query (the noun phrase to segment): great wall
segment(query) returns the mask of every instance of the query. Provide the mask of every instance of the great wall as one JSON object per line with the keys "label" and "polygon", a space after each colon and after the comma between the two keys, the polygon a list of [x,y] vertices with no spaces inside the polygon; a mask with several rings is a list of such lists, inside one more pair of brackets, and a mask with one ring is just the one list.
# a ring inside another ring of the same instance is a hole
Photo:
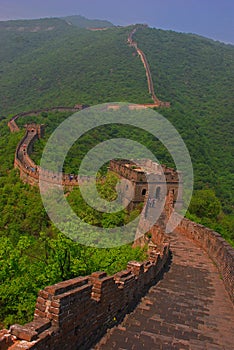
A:
{"label": "great wall", "polygon": [[[38,185],[40,176],[48,182],[60,184],[64,186],[69,190],[78,185],[78,182],[85,182],[89,181],[89,177],[78,178],[76,175],[70,174],[55,173],[45,169],[42,169],[34,163],[30,157],[30,153],[32,152],[34,142],[42,137],[44,133],[43,126],[35,124],[26,125],[26,134],[19,144],[16,150],[14,166],[19,169],[21,179],[26,182],[32,185]],[[152,108],[156,108],[160,107],[169,108],[171,103],[167,102],[163,102],[158,99],[155,94],[154,87],[149,65],[146,57],[143,51],[138,48],[137,42],[133,40],[134,34],[143,26],[137,25],[130,33],[127,41],[130,46],[135,48],[139,55],[145,67],[149,92],[151,95],[154,102],[153,104],[129,105],[129,109]],[[42,109],[19,113],[12,117],[8,123],[8,126],[11,132],[18,132],[19,128],[16,122],[19,118],[30,116],[37,116],[44,112],[45,113],[58,111],[59,112],[68,112],[75,113],[89,106],[79,104],[72,107],[67,107],[61,106]],[[120,105],[109,104],[108,109],[116,110],[120,108]]]}
{"label": "great wall", "polygon": [[[17,146],[15,154],[14,167],[19,169],[21,178],[24,182],[28,183],[33,186],[38,186],[39,182],[39,176],[47,182],[60,185],[61,184],[68,189],[72,189],[73,187],[78,186],[78,183],[85,182],[89,181],[89,177],[80,177],[74,176],[70,174],[56,173],[42,168],[34,163],[30,156],[33,149],[33,145],[36,140],[41,138],[44,134],[44,127],[45,126],[33,123],[25,126],[26,132],[24,136]],[[8,122],[8,126],[11,132],[16,132],[20,130],[16,122],[19,118],[30,116],[37,116],[44,112],[45,113],[58,111],[61,112],[69,112],[74,113],[79,111],[87,107],[82,105],[77,105],[74,107],[55,107],[31,111],[18,114],[12,117],[10,121]]]}
{"label": "great wall", "polygon": [[[74,174],[68,174],[49,171],[51,170],[43,169],[34,163],[34,161],[29,157],[33,150],[33,145],[35,141],[44,136],[45,126],[34,123],[25,125],[26,132],[24,136],[17,146],[15,154],[14,167],[19,169],[21,179],[25,182],[37,187],[40,179],[46,182],[64,186],[68,191],[79,185],[79,183],[86,183],[90,181],[90,176],[78,176]],[[12,117],[8,124],[8,126],[11,132],[17,132],[20,130],[16,122],[20,118],[31,116],[39,116],[41,113],[56,112],[54,111],[74,113],[88,107],[83,105],[77,105],[74,107],[55,107],[43,109],[20,113]],[[109,109],[118,110],[121,106],[110,104],[107,108]],[[147,108],[145,106],[129,105],[129,109]],[[173,172],[173,169],[167,169],[168,173]]]}
{"label": "great wall", "polygon": [[160,107],[165,108],[169,108],[170,106],[170,102],[164,102],[159,99],[158,98],[155,93],[153,81],[150,69],[150,67],[145,54],[138,46],[137,42],[133,40],[133,37],[137,30],[145,26],[139,25],[133,29],[129,35],[128,40],[129,45],[134,48],[135,48],[145,68],[148,85],[149,92],[154,102],[153,104],[144,104],[144,106],[152,108],[156,107],[156,108]]}
{"label": "great wall", "polygon": [[[234,321],[233,305],[234,301],[234,250],[217,232],[183,218],[174,212],[173,205],[176,198],[183,196],[178,191],[178,174],[172,169],[164,168],[167,178],[166,206],[163,214],[158,221],[149,231],[147,236],[140,239],[136,244],[148,243],[148,260],[142,263],[129,262],[126,270],[109,277],[103,272],[96,272],[89,276],[76,278],[47,287],[39,292],[35,309],[34,320],[24,326],[14,325],[8,330],[0,330],[0,349],[20,350],[24,349],[41,350],[81,350],[85,349],[108,350],[113,349],[146,350],[232,350],[234,341],[233,327]],[[26,125],[26,134],[17,147],[15,158],[15,166],[19,169],[22,180],[33,185],[38,185],[38,173],[42,171],[48,182],[62,181],[63,186],[76,186],[79,179],[63,174],[55,174],[39,168],[30,158],[34,141],[43,135],[43,126],[35,124]],[[133,207],[140,202],[149,200],[143,177],[143,168],[149,164],[142,164],[142,169],[136,169],[129,163],[112,161],[110,165],[111,170],[116,172],[119,176],[127,179],[131,178],[135,185],[135,196],[132,203]],[[22,113],[12,118],[8,125],[12,133],[19,129],[15,121],[20,117],[38,115],[44,111],[58,110],[76,112],[84,107],[78,106],[74,108],[58,107],[51,109]],[[165,233],[166,222],[170,214],[179,225],[172,233]],[[154,92],[151,75],[147,75],[150,91],[156,106],[161,105]],[[158,189],[161,185],[159,180],[155,188],[155,199],[160,201]],[[147,215],[143,212],[143,225],[147,225]],[[139,53],[148,72],[145,56]],[[134,46],[132,39],[134,31],[130,34],[130,44]],[[151,168],[155,170],[155,165],[151,163]]]}
{"label": "great wall", "polygon": [[[156,349],[232,349],[233,337],[231,325],[234,321],[233,307],[234,297],[234,250],[219,234],[203,226],[182,218],[175,231],[167,235],[164,228],[167,218],[173,212],[174,219],[178,221],[179,215],[172,211],[175,199],[182,194],[178,192],[178,174],[172,169],[163,168],[166,175],[168,192],[165,211],[158,221],[149,231],[148,235],[136,241],[135,245],[149,244],[149,259],[143,263],[129,262],[127,269],[109,277],[101,271],[90,275],[59,283],[39,292],[33,321],[25,326],[15,325],[0,332],[0,350],[33,349],[37,350],[84,349]],[[17,147],[15,165],[20,171],[22,180],[34,185],[38,184],[39,167],[33,171],[29,167],[36,167],[30,158],[33,142],[39,137],[43,137],[43,126],[35,124],[26,125],[26,134]],[[121,177],[133,180],[135,191],[132,207],[147,199],[147,190],[144,178],[144,168],[151,169],[153,173],[158,173],[157,165],[145,160],[140,169],[135,167],[128,161],[112,161],[109,168]],[[63,174],[63,186],[77,185],[78,179],[70,179],[69,175]],[[159,178],[154,188],[155,198],[160,194],[157,190],[161,184]],[[55,174],[47,173],[47,181],[56,181]],[[143,212],[142,224],[147,226],[148,216]]]}

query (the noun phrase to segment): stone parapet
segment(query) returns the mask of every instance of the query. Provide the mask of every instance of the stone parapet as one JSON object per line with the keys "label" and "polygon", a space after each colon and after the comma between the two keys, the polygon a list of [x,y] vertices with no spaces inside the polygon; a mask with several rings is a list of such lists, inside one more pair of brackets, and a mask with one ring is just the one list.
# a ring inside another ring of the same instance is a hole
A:
{"label": "stone parapet", "polygon": [[169,256],[169,244],[164,243],[160,250],[156,250],[156,247],[152,245],[149,252],[149,260],[142,263],[132,261],[128,263],[127,269],[110,276],[103,272],[96,272],[91,275],[84,277],[79,277],[50,286],[40,291],[37,300],[33,321],[23,326],[17,325],[11,326],[9,331],[3,331],[0,334],[0,348],[5,350],[7,344],[11,344],[11,350],[27,349],[36,350],[63,350],[88,349],[105,333],[107,329],[113,327],[123,319],[125,315],[131,311],[146,293],[150,286],[154,284],[159,274],[163,269],[166,262]]}
{"label": "stone parapet", "polygon": [[222,238],[220,234],[204,226],[191,221],[185,218],[181,219],[180,215],[176,213],[173,213],[174,220],[179,222],[176,231],[186,236],[196,242],[206,252],[216,265],[220,272],[221,277],[223,280],[226,289],[234,305],[234,249]]}

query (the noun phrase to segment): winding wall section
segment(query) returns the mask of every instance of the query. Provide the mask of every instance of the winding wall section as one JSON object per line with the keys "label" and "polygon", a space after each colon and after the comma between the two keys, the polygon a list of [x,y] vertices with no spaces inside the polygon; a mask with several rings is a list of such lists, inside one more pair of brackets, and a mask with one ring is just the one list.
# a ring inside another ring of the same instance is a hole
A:
{"label": "winding wall section", "polygon": [[[88,176],[79,176],[71,174],[57,173],[44,169],[34,163],[30,156],[33,150],[33,145],[36,140],[44,136],[44,126],[33,123],[26,125],[26,132],[24,136],[17,146],[15,154],[14,167],[19,169],[21,178],[24,182],[28,183],[33,186],[38,186],[39,182],[39,178],[43,181],[47,183],[52,183],[55,185],[62,186],[69,190],[81,183],[88,182],[91,178]],[[17,119],[28,116],[37,116],[44,112],[52,112],[56,111],[63,112],[70,112],[74,113],[83,109],[87,106],[78,105],[73,108],[71,107],[56,107],[31,111],[29,112],[20,113],[11,118],[8,124],[11,132],[15,132],[19,131],[19,127],[16,123]]]}
{"label": "winding wall section", "polygon": [[8,123],[8,126],[11,132],[17,132],[20,130],[16,122],[19,118],[23,117],[32,116],[39,116],[41,113],[46,112],[44,113],[53,112],[69,112],[74,113],[88,107],[88,106],[78,104],[80,105],[76,105],[73,107],[66,107],[62,106],[47,108],[35,110],[32,110],[28,112],[22,112],[17,114],[12,117]]}
{"label": "winding wall section", "polygon": [[[142,263],[130,262],[126,271],[122,271],[113,276],[109,277],[104,273],[98,272],[86,277],[80,277],[48,287],[39,292],[33,321],[25,326],[15,325],[8,330],[0,331],[0,350],[10,349],[15,350],[25,349],[44,350],[77,350],[88,349],[110,328],[116,325],[125,315],[131,311],[150,286],[155,283],[168,258],[169,250],[169,245],[165,242],[165,238],[169,239],[173,256],[173,264],[166,276],[158,285],[151,288],[149,292],[132,314],[127,317],[122,325],[116,327],[96,345],[96,349],[105,350],[114,348],[141,349],[177,349],[195,350],[224,349],[231,350],[234,340],[233,331],[230,326],[233,321],[234,270],[234,250],[219,234],[203,226],[192,222],[183,218],[176,230],[169,235],[165,235],[164,225],[166,220],[150,229],[152,244],[150,244],[149,261]],[[16,152],[16,160],[23,170],[24,174],[30,172],[31,179],[37,176],[37,171],[28,168],[35,166],[28,155],[35,139],[43,135],[43,127],[35,124],[27,125],[27,131]],[[175,222],[180,218],[178,214],[173,213]],[[173,203],[173,197],[168,199]],[[144,225],[148,223],[143,220]],[[224,289],[225,285],[228,295]]]}
{"label": "winding wall section", "polygon": [[169,108],[170,106],[170,102],[163,102],[159,100],[155,93],[153,81],[150,69],[150,67],[145,54],[138,46],[137,42],[133,40],[133,37],[139,28],[142,28],[142,26],[137,26],[137,27],[133,29],[128,38],[128,42],[130,46],[135,48],[142,61],[146,71],[146,75],[147,79],[149,92],[151,95],[154,102],[154,104],[146,104],[143,106],[150,107],[164,107]]}

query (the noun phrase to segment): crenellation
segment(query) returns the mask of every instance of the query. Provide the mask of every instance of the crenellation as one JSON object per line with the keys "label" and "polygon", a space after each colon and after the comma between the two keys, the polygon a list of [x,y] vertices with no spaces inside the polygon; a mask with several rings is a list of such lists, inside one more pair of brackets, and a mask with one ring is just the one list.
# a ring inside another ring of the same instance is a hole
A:
{"label": "crenellation", "polygon": [[[152,197],[154,201],[161,201],[170,195],[171,190],[173,193],[173,201],[167,201],[168,204],[174,206],[175,201],[182,203],[182,193],[179,189],[179,174],[173,169],[162,166],[147,159],[143,160],[137,160],[138,166],[134,161],[122,160],[111,160],[109,169],[117,174],[122,178],[131,182],[131,185],[125,182],[120,185],[119,189],[122,197],[123,205],[128,206],[129,211],[133,209],[139,204],[145,202],[146,198]],[[34,163],[30,156],[33,150],[33,142],[43,136],[45,128],[44,125],[38,125],[33,123],[25,125],[26,133],[16,149],[14,166],[19,169],[21,179],[25,182],[33,186],[39,186],[39,180],[45,189],[51,184],[64,187],[68,191],[83,183],[88,183],[94,179],[89,176],[79,176],[71,174],[57,173],[44,169]],[[165,185],[166,183],[167,193],[165,191]],[[134,197],[132,199],[132,193],[134,193]],[[171,210],[168,207],[167,211]]]}
{"label": "crenellation", "polygon": [[214,262],[218,268],[223,279],[225,287],[233,303],[234,303],[234,275],[233,271],[234,261],[234,250],[221,236],[221,235],[211,229],[207,228],[204,226],[193,222],[185,218],[181,218],[179,214],[173,213],[174,220],[181,219],[181,221],[177,227],[176,231],[181,234],[186,236],[196,242],[209,256]]}
{"label": "crenellation", "polygon": [[[53,286],[48,286],[44,290],[39,292],[35,314],[34,321],[24,326],[15,325],[11,327],[9,335],[16,337],[12,346],[12,350],[20,349],[20,346],[30,349],[44,350],[47,349],[87,349],[104,334],[107,329],[113,327],[117,321],[121,321],[125,315],[137,302],[154,281],[158,274],[162,269],[168,258],[169,248],[166,243],[163,255],[159,252],[144,263],[129,262],[127,269],[109,277],[105,272],[96,272],[89,276],[85,277],[79,277],[71,280],[58,283]],[[39,308],[42,308],[41,314],[38,314]]]}
{"label": "crenellation", "polygon": [[[126,184],[126,181],[119,184],[118,188],[124,205],[129,204],[129,198],[132,198],[128,207],[130,211],[141,203],[146,202],[146,199],[154,201],[156,206],[156,202],[160,202],[165,198],[167,205],[171,205],[173,208],[176,201],[182,205],[182,192],[178,185],[181,181],[181,176],[176,170],[166,167],[165,165],[161,166],[157,163],[155,163],[148,159],[142,159],[140,160],[110,160],[109,170],[115,173],[122,179],[131,181],[131,185]],[[168,200],[168,199],[173,193],[173,200]]]}
{"label": "crenellation", "polygon": [[[179,188],[180,173],[173,169],[162,166],[149,160],[132,161],[122,160],[111,160],[110,165],[110,170],[118,174],[120,178],[124,179],[121,191],[123,197],[129,198],[133,189],[134,195],[130,209],[142,202],[148,203],[152,195],[159,205],[163,197],[167,198],[163,212],[154,226],[150,228],[146,213],[146,206],[141,216],[140,227],[151,237],[143,236],[136,240],[135,245],[144,245],[149,242],[148,261],[141,263],[132,261],[128,263],[126,270],[119,272],[112,276],[107,276],[106,272],[96,272],[89,276],[76,278],[49,286],[38,293],[33,322],[24,326],[14,325],[7,331],[0,332],[0,349],[7,349],[7,344],[11,344],[11,349],[59,350],[88,349],[110,328],[116,325],[136,304],[154,282],[168,260],[170,247],[165,238],[165,226],[166,220],[172,213],[175,220],[179,223],[177,230],[181,235],[186,235],[205,250],[218,267],[225,286],[233,302],[234,286],[233,266],[234,262],[234,251],[226,241],[217,233],[201,225],[182,218],[174,212],[174,202],[182,199],[182,194]],[[44,126],[29,123],[26,127],[26,134],[17,147],[15,158],[15,165],[20,171],[21,178],[26,182],[38,187],[39,175],[43,177],[45,182],[62,184],[71,188],[78,185],[78,180],[89,181],[89,177],[80,179],[70,174],[55,173],[38,167],[30,158],[34,141],[44,135]],[[161,189],[166,181],[166,193]]]}
{"label": "crenellation", "polygon": [[[13,342],[12,350],[20,349],[21,345],[27,349],[35,349],[40,350],[51,349],[88,349],[104,334],[107,329],[112,327],[125,316],[143,295],[162,270],[169,256],[169,243],[165,242],[165,236],[156,226],[152,230],[152,242],[149,246],[149,257],[147,261],[142,263],[132,261],[128,263],[126,270],[117,273],[113,276],[109,276],[104,272],[96,272],[89,276],[66,281],[48,287],[38,293],[37,305],[43,308],[41,316],[36,314],[33,322],[24,326],[14,326],[6,336],[17,337]],[[227,290],[232,298],[234,282],[233,277],[234,250],[227,244],[219,234],[198,224],[183,218],[177,229],[180,234],[185,235],[192,239],[206,251],[218,266]],[[179,214],[174,213],[176,220]],[[3,337],[2,344],[7,341]],[[46,305],[47,311],[44,311]]]}

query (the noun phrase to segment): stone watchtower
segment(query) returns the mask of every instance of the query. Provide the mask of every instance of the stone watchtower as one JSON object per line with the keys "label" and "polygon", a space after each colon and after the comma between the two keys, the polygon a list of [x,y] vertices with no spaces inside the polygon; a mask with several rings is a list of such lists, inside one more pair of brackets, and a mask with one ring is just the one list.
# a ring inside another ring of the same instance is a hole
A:
{"label": "stone watchtower", "polygon": [[[122,179],[129,180],[120,184],[119,190],[123,203],[125,206],[130,202],[127,209],[131,210],[137,207],[141,203],[145,202],[146,198],[150,198],[156,203],[161,200],[166,199],[166,203],[171,202],[167,200],[169,193],[173,199],[172,207],[177,200],[182,205],[182,193],[179,189],[179,181],[181,174],[175,170],[155,163],[148,159],[138,160],[136,162],[129,160],[122,160],[110,160],[110,171],[115,173]],[[130,180],[131,184],[128,183]]]}
{"label": "stone watchtower", "polygon": [[27,124],[24,126],[26,129],[28,133],[35,133],[37,134],[39,139],[44,137],[45,131],[45,125],[43,124],[30,123],[32,124]]}

